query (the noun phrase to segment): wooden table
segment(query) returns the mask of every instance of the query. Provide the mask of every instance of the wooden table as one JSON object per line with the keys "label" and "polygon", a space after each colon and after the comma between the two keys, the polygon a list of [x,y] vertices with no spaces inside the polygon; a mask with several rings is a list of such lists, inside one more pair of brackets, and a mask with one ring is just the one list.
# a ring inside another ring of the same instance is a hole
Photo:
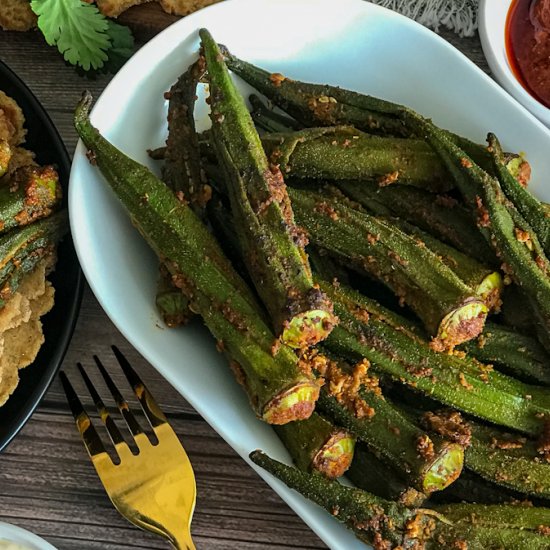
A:
{"label": "wooden table", "polygon": [[[84,293],[79,320],[63,366],[71,374],[76,362],[90,363],[95,353],[114,366],[109,347],[113,343],[119,346],[148,384],[185,446],[195,470],[198,493],[197,506],[193,523],[194,539],[199,549],[296,549],[327,548],[309,529],[162,377],[133,350],[106,316],[87,286]],[[26,528],[45,538],[61,550],[87,550],[160,549],[168,547],[162,540],[131,526],[112,507],[91,465],[76,430],[58,379],[56,379],[32,418],[16,438],[0,456],[0,520]],[[38,33],[10,33],[0,31],[0,56],[27,84],[46,108],[60,132],[70,154],[74,149],[77,139],[72,124],[72,111],[84,88],[88,88],[97,97],[110,80],[111,76],[101,76],[93,81],[78,76],[72,67],[66,66],[57,52],[47,46]],[[487,69],[478,38],[461,39],[449,32],[442,32],[443,36],[460,49],[482,68]]]}

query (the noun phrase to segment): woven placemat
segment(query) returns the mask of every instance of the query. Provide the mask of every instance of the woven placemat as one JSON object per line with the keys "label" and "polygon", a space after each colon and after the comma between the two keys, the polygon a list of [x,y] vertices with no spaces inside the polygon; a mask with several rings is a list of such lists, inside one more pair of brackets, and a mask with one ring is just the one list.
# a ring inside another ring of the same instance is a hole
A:
{"label": "woven placemat", "polygon": [[407,16],[428,27],[438,31],[441,25],[455,32],[464,37],[473,36],[477,28],[477,18],[478,0],[368,0],[374,3],[386,7]]}

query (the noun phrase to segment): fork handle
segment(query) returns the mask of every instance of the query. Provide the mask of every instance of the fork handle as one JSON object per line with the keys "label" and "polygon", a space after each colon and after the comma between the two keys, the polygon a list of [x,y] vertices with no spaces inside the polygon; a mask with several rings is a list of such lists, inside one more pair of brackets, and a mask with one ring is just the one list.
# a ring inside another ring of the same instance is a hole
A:
{"label": "fork handle", "polygon": [[192,540],[189,528],[184,527],[181,531],[173,536],[173,540],[171,542],[175,550],[196,550],[195,546]]}

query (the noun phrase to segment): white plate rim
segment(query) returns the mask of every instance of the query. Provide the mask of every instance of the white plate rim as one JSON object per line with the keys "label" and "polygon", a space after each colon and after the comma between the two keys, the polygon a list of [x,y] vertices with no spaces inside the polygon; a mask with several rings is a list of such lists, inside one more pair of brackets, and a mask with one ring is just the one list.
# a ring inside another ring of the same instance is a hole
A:
{"label": "white plate rim", "polygon": [[28,545],[30,550],[57,550],[55,547],[45,540],[37,535],[27,530],[15,525],[4,522],[0,522],[0,542],[4,540],[15,543]]}

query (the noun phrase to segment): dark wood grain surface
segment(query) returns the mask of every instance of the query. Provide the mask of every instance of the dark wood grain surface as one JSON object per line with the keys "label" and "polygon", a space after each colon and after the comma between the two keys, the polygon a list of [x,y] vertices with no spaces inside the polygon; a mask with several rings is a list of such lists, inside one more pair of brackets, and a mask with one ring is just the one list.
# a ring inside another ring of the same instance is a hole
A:
{"label": "dark wood grain surface", "polygon": [[[298,549],[327,548],[310,530],[214,431],[166,381],[132,349],[106,316],[90,290],[86,286],[78,323],[62,368],[72,375],[77,361],[89,364],[94,353],[101,356],[111,372],[116,373],[109,346],[115,343],[125,353],[157,398],[187,450],[195,470],[198,496],[192,531],[198,549]],[[45,538],[61,550],[87,550],[160,549],[169,547],[162,540],[131,526],[112,507],[97,478],[77,433],[58,379],[56,379],[36,412],[17,437],[0,456],[0,519],[30,530]],[[70,153],[74,150],[77,139],[71,123],[72,111],[83,89],[88,88],[97,97],[111,79],[107,75],[90,81],[77,75],[73,68],[66,66],[58,53],[45,44],[38,33],[10,33],[0,31],[0,57],[25,81],[45,107],[59,130]],[[444,36],[482,68],[487,69],[478,38],[461,39],[445,31]]]}

